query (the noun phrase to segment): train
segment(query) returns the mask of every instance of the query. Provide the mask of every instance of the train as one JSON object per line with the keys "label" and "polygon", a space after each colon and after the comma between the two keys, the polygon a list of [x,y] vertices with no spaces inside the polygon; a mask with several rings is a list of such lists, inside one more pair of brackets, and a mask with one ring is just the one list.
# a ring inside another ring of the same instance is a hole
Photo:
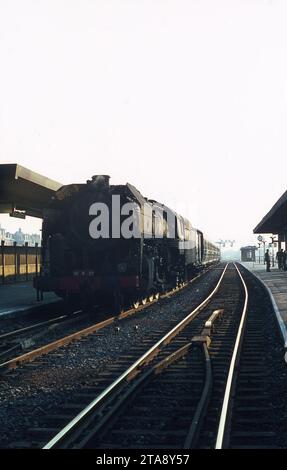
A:
{"label": "train", "polygon": [[163,204],[145,197],[131,184],[119,185],[111,185],[109,175],[95,175],[84,184],[71,184],[62,186],[54,195],[44,213],[42,232],[42,262],[41,275],[34,279],[34,286],[38,292],[54,292],[60,297],[69,301],[90,304],[99,303],[101,299],[110,299],[116,311],[120,311],[123,305],[136,305],[188,281],[203,268],[219,262],[220,258],[220,249],[206,238],[203,232],[193,227],[189,221]]}

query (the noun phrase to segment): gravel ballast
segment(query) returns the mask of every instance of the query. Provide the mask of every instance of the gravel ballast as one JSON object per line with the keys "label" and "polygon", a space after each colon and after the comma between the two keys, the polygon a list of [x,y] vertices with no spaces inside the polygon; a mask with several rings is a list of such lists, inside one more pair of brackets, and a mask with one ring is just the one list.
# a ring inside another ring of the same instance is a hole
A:
{"label": "gravel ballast", "polygon": [[195,308],[213,289],[222,271],[223,266],[212,269],[195,282],[168,299],[160,300],[145,310],[108,327],[82,340],[61,348],[55,352],[42,357],[0,377],[0,413],[1,429],[0,448],[9,447],[10,443],[22,441],[26,439],[25,433],[28,428],[39,425],[44,415],[52,413],[54,409],[71,400],[74,394],[78,392],[100,373],[122,356],[139,347],[150,331],[161,331],[163,336],[170,328],[169,322],[175,319],[179,321]]}

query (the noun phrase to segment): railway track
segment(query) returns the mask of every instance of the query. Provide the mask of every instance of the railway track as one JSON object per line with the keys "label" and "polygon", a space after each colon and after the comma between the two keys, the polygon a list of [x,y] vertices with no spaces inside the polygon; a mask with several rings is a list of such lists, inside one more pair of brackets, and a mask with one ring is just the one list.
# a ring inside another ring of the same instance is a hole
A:
{"label": "railway track", "polygon": [[[46,354],[56,350],[75,341],[97,332],[105,327],[113,324],[117,324],[126,318],[131,316],[144,310],[160,300],[168,299],[189,285],[199,280],[205,274],[210,270],[208,268],[188,282],[180,285],[167,292],[161,294],[157,294],[143,300],[141,304],[137,303],[134,307],[120,313],[120,315],[109,315],[105,314],[101,311],[89,313],[79,310],[66,314],[57,316],[51,319],[14,330],[5,333],[0,336],[0,374],[16,368],[25,363],[30,362]],[[37,342],[47,335],[49,331],[55,333],[58,328],[67,328],[72,327],[71,335],[61,336],[57,339],[49,342],[38,347],[33,347]],[[84,321],[89,325],[84,328],[73,331],[73,325]],[[103,319],[94,323],[93,318],[93,314],[102,317]]]}
{"label": "railway track", "polygon": [[[281,413],[282,403],[273,390],[284,393],[286,375],[275,318],[265,292],[254,276],[242,267],[230,264],[225,269],[214,291],[199,305],[188,315],[180,319],[173,317],[168,323],[171,330],[162,337],[162,331],[155,329],[148,330],[142,340],[135,342],[134,349],[125,351],[103,369],[86,377],[83,383],[70,394],[66,402],[51,407],[33,427],[25,428],[25,441],[11,442],[10,447],[55,448],[134,448],[138,449],[157,448],[257,448],[284,447],[285,420]],[[97,331],[96,336],[105,338],[105,332]],[[39,370],[41,362],[35,362],[35,371]]]}
{"label": "railway track", "polygon": [[83,318],[83,313],[81,309],[68,314],[59,315],[51,319],[35,323],[31,325],[9,331],[0,335],[0,360],[7,359],[14,352],[24,349],[35,340],[43,336],[48,331],[53,328],[77,322],[81,314],[80,320]]}
{"label": "railway track", "polygon": [[[55,436],[42,447],[46,448],[160,448],[223,447],[223,440],[219,439],[220,432],[225,437],[230,399],[230,379],[233,386],[233,370],[239,353],[247,305],[247,291],[243,280],[236,266],[230,265],[225,269],[214,291],[184,319],[174,326],[169,333],[156,342],[150,336],[143,348],[155,343],[140,358],[127,368],[131,357],[123,357],[96,379],[84,393],[77,394],[77,402],[68,403],[63,411],[57,410],[57,415],[49,416],[45,427],[30,429],[31,438],[41,438],[54,432]],[[78,409],[80,413],[62,428],[58,426]],[[82,402],[92,398],[88,406],[83,407]]]}
{"label": "railway track", "polygon": [[[262,309],[255,296],[249,296],[249,310],[246,320],[243,340],[239,345],[240,353],[235,364],[231,392],[229,399],[229,408],[226,416],[225,431],[217,442],[218,447],[244,449],[249,448],[258,449],[279,448],[280,433],[285,434],[285,430],[281,430],[279,423],[284,427],[285,418],[280,405],[278,409],[273,395],[277,393],[281,380],[273,379],[274,369],[282,369],[282,362],[275,365],[269,347],[271,330],[275,327],[279,334],[279,329],[275,322],[275,315],[270,316],[265,309]],[[241,274],[246,276],[247,290],[258,289],[257,280],[244,267],[240,267]],[[278,337],[270,340],[280,345],[280,338],[278,333]],[[282,377],[285,383],[286,378]]]}

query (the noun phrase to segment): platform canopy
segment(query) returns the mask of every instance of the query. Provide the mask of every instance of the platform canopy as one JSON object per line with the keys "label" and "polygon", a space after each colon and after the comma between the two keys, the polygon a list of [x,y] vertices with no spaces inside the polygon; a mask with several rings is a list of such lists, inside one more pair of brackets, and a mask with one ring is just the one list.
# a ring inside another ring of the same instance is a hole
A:
{"label": "platform canopy", "polygon": [[282,234],[287,233],[287,190],[271,209],[263,218],[259,224],[257,225],[253,231],[255,233],[267,233]]}
{"label": "platform canopy", "polygon": [[30,170],[17,164],[0,164],[0,213],[9,213],[17,217],[23,217],[26,215],[43,218],[43,210],[48,204],[54,192],[60,188],[62,184]]}

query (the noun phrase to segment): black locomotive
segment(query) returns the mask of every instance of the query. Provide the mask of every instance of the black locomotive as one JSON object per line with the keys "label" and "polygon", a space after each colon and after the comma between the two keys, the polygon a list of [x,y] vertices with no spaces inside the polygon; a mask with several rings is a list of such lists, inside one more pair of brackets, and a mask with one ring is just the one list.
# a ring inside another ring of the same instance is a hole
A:
{"label": "black locomotive", "polygon": [[34,285],[40,292],[53,291],[60,297],[94,303],[101,298],[112,298],[118,309],[127,302],[138,303],[190,279],[202,267],[218,262],[220,257],[220,250],[205,238],[202,232],[192,227],[191,223],[167,207],[155,201],[144,198],[136,188],[130,184],[109,186],[109,176],[95,176],[85,184],[75,184],[63,186],[57,191],[44,215],[43,225],[42,258],[43,262],[41,276],[35,279]]}

